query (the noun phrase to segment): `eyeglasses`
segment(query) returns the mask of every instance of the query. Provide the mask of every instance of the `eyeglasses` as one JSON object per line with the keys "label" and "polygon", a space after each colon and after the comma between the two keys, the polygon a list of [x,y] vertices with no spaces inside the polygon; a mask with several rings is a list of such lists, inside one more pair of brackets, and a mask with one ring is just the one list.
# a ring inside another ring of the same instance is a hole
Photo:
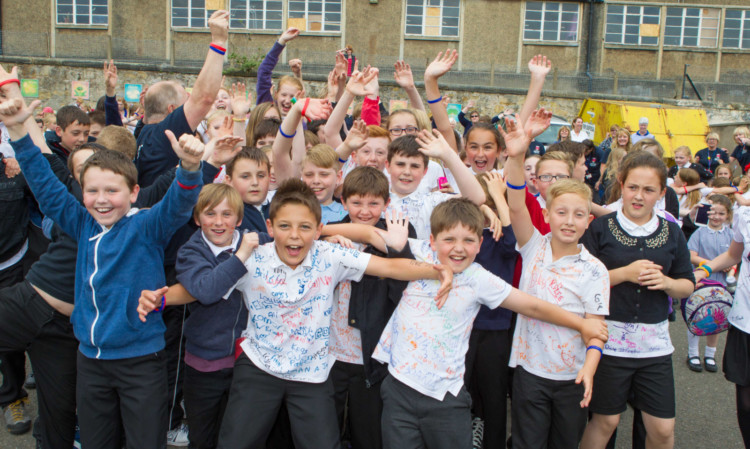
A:
{"label": "eyeglasses", "polygon": [[390,134],[395,137],[401,136],[402,134],[406,133],[407,135],[411,135],[415,134],[420,130],[416,127],[411,126],[404,128],[393,128],[389,129]]}
{"label": "eyeglasses", "polygon": [[536,178],[543,182],[550,182],[554,180],[556,180],[555,181],[564,179],[568,179],[571,177],[568,175],[540,175]]}
{"label": "eyeglasses", "polygon": [[479,118],[479,115],[474,114],[469,117],[471,118]]}

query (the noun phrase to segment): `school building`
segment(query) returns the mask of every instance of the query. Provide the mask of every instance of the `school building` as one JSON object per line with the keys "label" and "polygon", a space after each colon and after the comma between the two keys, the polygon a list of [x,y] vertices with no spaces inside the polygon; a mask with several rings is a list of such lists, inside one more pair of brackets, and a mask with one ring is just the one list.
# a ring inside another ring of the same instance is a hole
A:
{"label": "school building", "polygon": [[[405,59],[418,73],[441,49],[458,48],[460,56],[457,66],[444,82],[467,86],[525,87],[525,65],[533,54],[545,54],[554,61],[561,90],[574,89],[596,93],[619,93],[671,99],[686,70],[701,94],[715,100],[747,98],[750,81],[750,2],[746,0],[658,0],[638,2],[619,0],[559,1],[501,0],[166,0],[25,0],[0,3],[1,50],[3,56],[72,60],[101,60],[112,56],[117,62],[134,62],[165,67],[196,67],[203,60],[208,37],[207,20],[213,9],[223,7],[231,12],[230,51],[254,59],[260,59],[280,33],[290,25],[303,31],[283,55],[284,60],[301,57],[305,74],[326,75],[333,62],[333,52],[350,43],[358,60],[380,67],[386,80],[396,59]],[[694,95],[689,87],[686,96]]]}

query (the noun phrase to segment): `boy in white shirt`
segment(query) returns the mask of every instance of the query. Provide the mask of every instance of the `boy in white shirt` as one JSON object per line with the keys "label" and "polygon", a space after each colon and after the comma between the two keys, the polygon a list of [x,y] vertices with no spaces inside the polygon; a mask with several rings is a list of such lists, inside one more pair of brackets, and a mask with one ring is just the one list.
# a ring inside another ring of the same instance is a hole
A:
{"label": "boy in white shirt", "polygon": [[[543,237],[533,226],[525,201],[525,181],[523,171],[523,158],[531,139],[548,127],[551,114],[542,110],[532,113],[525,130],[512,121],[506,121],[507,134],[502,131],[509,157],[506,163],[506,179],[512,226],[523,261],[523,270],[519,288],[528,293],[579,316],[603,321],[609,310],[610,281],[607,268],[578,242],[590,223],[591,191],[583,182],[573,179],[559,180],[546,191],[547,201],[543,214],[552,231]],[[584,339],[575,331],[541,322],[524,314],[518,315],[510,361],[510,367],[516,367],[513,386],[512,429],[514,444],[526,448],[544,448],[553,443],[557,447],[578,447],[586,422],[586,408],[590,400],[593,377],[601,357],[604,341]]]}
{"label": "boy in white shirt", "polygon": [[391,198],[389,210],[395,217],[399,212],[407,217],[416,230],[418,239],[428,239],[430,234],[430,217],[434,208],[439,204],[456,196],[437,191],[426,194],[417,191],[421,181],[427,172],[429,157],[439,158],[455,178],[458,190],[467,198],[478,206],[483,204],[486,199],[480,184],[438,131],[429,132],[425,130],[416,135],[405,135],[394,140],[388,145],[388,157],[386,166],[390,176],[391,188]]}
{"label": "boy in white shirt", "polygon": [[494,308],[500,305],[508,309],[580,331],[586,339],[607,339],[606,325],[601,320],[587,320],[515,289],[473,262],[481,246],[484,217],[479,208],[466,199],[456,198],[438,205],[431,215],[432,234],[429,241],[408,240],[409,248],[418,261],[443,264],[454,272],[453,287],[443,309],[438,309],[430,299],[437,292],[438,284],[427,280],[410,282],[396,310],[387,325],[373,357],[389,365],[389,376],[382,382],[381,393],[384,403],[382,424],[384,448],[419,447],[425,444],[429,448],[471,448],[471,428],[470,397],[464,385],[465,358],[474,319],[482,304]]}
{"label": "boy in white shirt", "polygon": [[242,292],[249,312],[247,327],[238,346],[232,386],[219,437],[218,448],[263,447],[282,403],[286,402],[291,421],[294,444],[298,448],[339,448],[339,435],[329,373],[334,359],[328,350],[334,291],[339,282],[347,280],[358,281],[365,274],[404,280],[427,279],[442,279],[441,297],[444,301],[453,276],[447,268],[403,259],[384,259],[317,240],[322,229],[320,205],[313,192],[301,180],[289,179],[278,188],[271,205],[267,225],[274,242],[258,247],[246,262],[248,273],[235,287]]}

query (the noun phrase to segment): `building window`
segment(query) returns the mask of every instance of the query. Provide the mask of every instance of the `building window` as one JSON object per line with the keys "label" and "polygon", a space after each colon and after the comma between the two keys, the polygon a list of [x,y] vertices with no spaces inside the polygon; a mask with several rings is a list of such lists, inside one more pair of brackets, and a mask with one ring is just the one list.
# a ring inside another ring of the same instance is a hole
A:
{"label": "building window", "polygon": [[524,33],[524,40],[552,42],[576,42],[578,38],[579,4],[573,3],[528,1],[526,7]]}
{"label": "building window", "polygon": [[342,0],[290,0],[289,5],[288,20],[287,25],[290,27],[296,27],[302,31],[321,32],[339,32],[341,29],[341,22]]}
{"label": "building window", "polygon": [[172,0],[172,27],[206,28],[207,24],[208,15],[205,7],[205,0]]}
{"label": "building window", "polygon": [[723,42],[723,47],[730,48],[750,49],[750,10],[735,10],[727,9],[725,15]]}
{"label": "building window", "polygon": [[90,25],[108,25],[108,9],[107,0],[57,0],[57,24]]}
{"label": "building window", "polygon": [[408,35],[457,37],[459,34],[459,0],[407,0],[406,9],[406,26],[405,33]]}
{"label": "building window", "polygon": [[700,47],[716,47],[718,42],[719,17],[720,13],[720,9],[698,8],[667,7],[667,11],[664,35],[664,45]]}
{"label": "building window", "polygon": [[230,0],[230,28],[239,29],[264,30],[282,30],[282,1],[260,0]]}
{"label": "building window", "polygon": [[605,33],[605,42],[615,44],[646,45],[658,45],[659,28],[660,18],[660,7],[609,4],[607,8],[606,26]]}

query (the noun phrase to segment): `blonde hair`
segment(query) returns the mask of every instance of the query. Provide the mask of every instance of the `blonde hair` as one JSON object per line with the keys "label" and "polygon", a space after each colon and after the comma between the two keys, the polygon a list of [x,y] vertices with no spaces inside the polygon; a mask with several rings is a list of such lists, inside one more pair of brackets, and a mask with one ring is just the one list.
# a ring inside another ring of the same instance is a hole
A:
{"label": "blonde hair", "polygon": [[674,154],[681,153],[685,154],[690,162],[692,162],[692,155],[691,151],[689,147],[683,145],[678,147],[674,150]]}
{"label": "blonde hair", "polygon": [[[700,181],[700,177],[697,171],[689,168],[682,168],[677,172],[677,176],[683,181],[686,186],[692,186],[698,184]],[[701,194],[699,190],[694,190],[686,194],[687,198],[686,204],[687,208],[691,208],[700,202],[701,198]]]}
{"label": "blonde hair", "polygon": [[244,213],[244,204],[239,193],[235,188],[228,184],[222,183],[214,183],[203,186],[199,195],[193,214],[195,219],[198,220],[201,213],[207,210],[213,209],[226,199],[228,207],[233,210],[237,216],[238,220],[242,218]]}
{"label": "blonde hair", "polygon": [[639,141],[631,147],[630,151],[634,152],[641,151],[645,151],[655,155],[661,160],[663,160],[664,152],[663,148],[660,143],[656,140],[651,138],[644,138]]}
{"label": "blonde hair", "polygon": [[741,127],[736,127],[733,132],[733,138],[740,134],[744,135],[745,137],[750,138],[750,130],[748,127],[744,126],[739,126]]}
{"label": "blonde hair", "polygon": [[388,117],[386,124],[386,128],[390,130],[392,120],[395,116],[406,114],[410,115],[414,118],[416,125],[420,131],[424,129],[430,129],[430,126],[426,126],[422,121],[421,123],[416,111],[410,108],[406,108],[404,109],[400,109],[391,113]]}
{"label": "blonde hair", "polygon": [[536,165],[536,172],[538,177],[540,170],[540,168],[544,162],[551,161],[551,160],[564,162],[568,168],[569,175],[572,175],[575,165],[567,153],[560,151],[550,151],[541,156],[539,160]]}
{"label": "blonde hair", "polygon": [[116,125],[109,125],[104,127],[97,138],[96,142],[108,149],[117,151],[126,155],[131,161],[135,159],[137,147],[137,143],[135,137],[127,128]]}
{"label": "blonde hair", "polygon": [[[626,128],[619,128],[616,134],[616,138],[613,140],[611,148],[623,148],[626,152],[630,151],[632,145],[631,142],[631,135]],[[618,145],[617,138],[621,135],[626,136],[628,140],[627,139],[627,143],[624,147]]]}
{"label": "blonde hair", "polygon": [[713,138],[717,140],[717,145],[720,140],[719,134],[715,132],[709,132],[706,136],[705,138],[706,142],[710,139]]}
{"label": "blonde hair", "polygon": [[282,86],[286,84],[296,86],[300,91],[304,90],[304,86],[302,82],[297,78],[293,76],[289,75],[285,75],[280,78],[278,85],[278,90],[280,90]]}
{"label": "blonde hair", "polygon": [[338,170],[339,167],[338,156],[333,148],[326,144],[318,144],[310,149],[302,160],[302,164],[310,163],[319,168]]}
{"label": "blonde hair", "polygon": [[584,182],[573,179],[562,179],[551,185],[547,192],[547,205],[550,206],[556,199],[565,194],[574,194],[586,200],[587,202],[587,208],[590,213],[591,209],[591,199],[592,197],[591,190]]}
{"label": "blonde hair", "polygon": [[616,178],[619,171],[620,165],[622,161],[626,154],[626,150],[621,147],[612,148],[610,153],[606,162],[606,173],[605,180],[608,182]]}

